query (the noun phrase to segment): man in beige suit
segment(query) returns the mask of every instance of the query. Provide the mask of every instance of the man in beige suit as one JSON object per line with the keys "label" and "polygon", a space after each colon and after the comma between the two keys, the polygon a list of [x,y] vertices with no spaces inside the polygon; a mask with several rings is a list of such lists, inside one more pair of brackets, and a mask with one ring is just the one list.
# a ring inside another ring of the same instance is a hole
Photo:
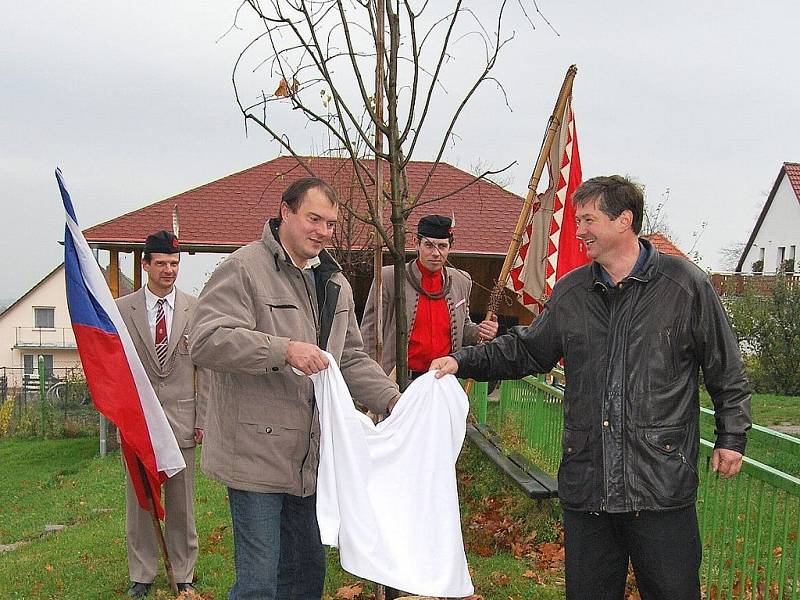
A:
{"label": "man in beige suit", "polygon": [[[189,325],[197,300],[177,289],[175,283],[179,269],[180,249],[176,236],[164,230],[147,236],[142,265],[148,276],[147,286],[116,301],[134,344],[183,454],[187,468],[167,480],[163,486],[165,515],[164,524],[166,545],[179,591],[191,590],[198,550],[198,540],[194,521],[193,504],[195,445],[202,442],[206,387],[201,369],[197,371],[189,356]],[[159,552],[150,514],[139,507],[131,480],[126,476],[126,528],[129,571],[131,582],[128,597],[141,598],[149,593],[159,565]]]}

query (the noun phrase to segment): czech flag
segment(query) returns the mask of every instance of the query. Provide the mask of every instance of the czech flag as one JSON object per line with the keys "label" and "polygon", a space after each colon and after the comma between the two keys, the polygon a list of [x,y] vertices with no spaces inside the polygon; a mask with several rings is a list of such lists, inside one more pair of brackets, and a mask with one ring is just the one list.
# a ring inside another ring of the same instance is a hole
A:
{"label": "czech flag", "polygon": [[150,507],[139,464],[140,462],[149,484],[158,517],[162,520],[164,514],[160,499],[161,483],[185,467],[181,452],[158,399],[148,378],[105,279],[79,227],[70,196],[66,188],[60,168],[55,171],[66,214],[64,245],[67,300],[74,334],[87,382],[95,407],[118,427],[123,453],[141,508],[149,511]]}

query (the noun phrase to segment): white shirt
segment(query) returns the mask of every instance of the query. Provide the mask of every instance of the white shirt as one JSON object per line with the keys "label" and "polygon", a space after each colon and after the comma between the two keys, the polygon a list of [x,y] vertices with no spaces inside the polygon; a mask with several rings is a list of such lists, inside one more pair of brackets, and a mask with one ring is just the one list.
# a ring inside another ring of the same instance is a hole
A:
{"label": "white shirt", "polygon": [[356,410],[344,380],[332,356],[327,354],[330,366],[313,377],[321,427],[316,509],[322,544],[339,546],[340,565],[353,575],[423,596],[444,597],[466,597],[473,593],[462,537],[457,490],[455,466],[465,435],[468,400],[455,377],[449,375],[438,380],[430,373],[413,381],[387,419],[376,425],[365,415]]}
{"label": "white shirt", "polygon": [[[154,294],[145,285],[145,299],[149,329],[153,340],[155,343],[155,329],[157,314],[157,303],[160,298]],[[172,290],[168,295],[164,297],[166,301],[163,304],[163,308],[166,322],[167,332],[167,339],[171,341],[171,327],[174,310],[176,291],[174,286]]]}

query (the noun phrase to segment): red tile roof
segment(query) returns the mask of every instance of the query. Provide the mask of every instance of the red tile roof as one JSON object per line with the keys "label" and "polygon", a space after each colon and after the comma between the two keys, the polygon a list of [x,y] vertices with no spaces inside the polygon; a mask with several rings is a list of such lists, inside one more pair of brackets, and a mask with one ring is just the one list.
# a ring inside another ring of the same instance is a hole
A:
{"label": "red tile roof", "polygon": [[800,163],[792,163],[786,162],[784,164],[784,168],[789,179],[791,185],[799,202],[800,202]]}
{"label": "red tile roof", "polygon": [[664,234],[657,232],[641,236],[650,241],[657,250],[660,253],[687,259],[688,260],[692,260],[684,253],[668,238]]}
{"label": "red tile roof", "polygon": [[[240,246],[260,238],[265,220],[277,214],[281,194],[290,182],[308,174],[294,157],[281,157],[155,203],[87,229],[84,234],[90,243],[141,245],[148,234],[162,228],[171,229],[172,206],[178,205],[182,245],[199,249],[224,246]],[[416,207],[407,221],[407,231],[415,232],[418,218],[435,213],[456,217],[454,253],[487,253],[505,255],[523,202],[522,198],[486,181],[472,182],[473,176],[445,163],[439,163],[421,201],[425,203],[438,197],[443,199]],[[334,185],[342,198],[351,197],[350,189],[357,189],[351,164],[344,159],[315,157],[302,159],[315,174]],[[420,189],[433,166],[432,162],[412,161],[408,167],[409,190],[412,196]],[[407,246],[412,247],[415,238],[410,235]],[[365,167],[372,170],[372,160]],[[388,167],[384,176],[388,180]]]}

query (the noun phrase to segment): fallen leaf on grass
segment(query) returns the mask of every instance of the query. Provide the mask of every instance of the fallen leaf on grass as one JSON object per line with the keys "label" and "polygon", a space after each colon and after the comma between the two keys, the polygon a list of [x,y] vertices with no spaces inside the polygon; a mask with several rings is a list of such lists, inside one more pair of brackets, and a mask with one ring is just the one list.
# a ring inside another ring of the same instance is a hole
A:
{"label": "fallen leaf on grass", "polygon": [[361,583],[357,583],[352,585],[340,587],[336,592],[336,598],[342,600],[352,600],[359,597],[363,591],[363,587]]}
{"label": "fallen leaf on grass", "polygon": [[545,584],[541,576],[538,572],[531,570],[527,570],[521,575],[524,577],[532,580],[536,583],[540,585]]}
{"label": "fallen leaf on grass", "polygon": [[47,572],[52,572],[53,570],[53,568],[51,564],[47,564],[44,568]]}
{"label": "fallen leaf on grass", "polygon": [[491,572],[490,579],[493,584],[503,586],[510,584],[510,578],[507,574],[497,571]]}

